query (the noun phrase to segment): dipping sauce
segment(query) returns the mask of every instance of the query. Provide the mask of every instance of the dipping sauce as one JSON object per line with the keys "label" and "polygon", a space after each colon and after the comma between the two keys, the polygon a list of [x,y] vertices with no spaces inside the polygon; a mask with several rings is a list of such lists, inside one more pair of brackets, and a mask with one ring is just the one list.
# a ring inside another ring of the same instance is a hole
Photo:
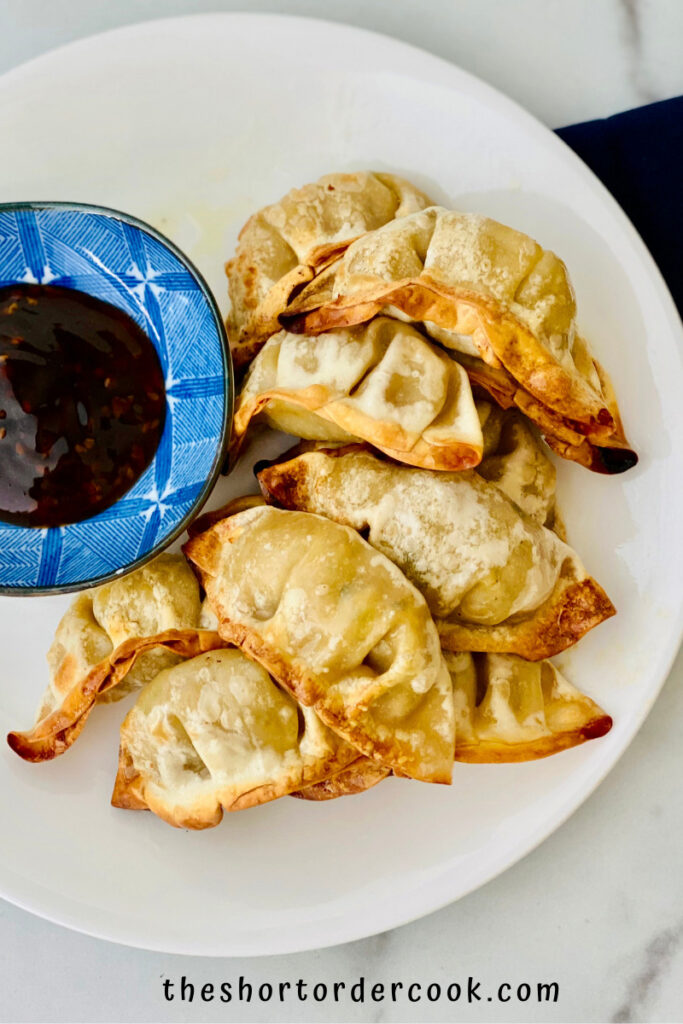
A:
{"label": "dipping sauce", "polygon": [[125,312],[99,299],[75,290],[47,285],[15,284],[0,288],[0,520],[28,527],[54,526],[82,521],[108,508],[130,489],[154,457],[163,430],[166,404],[162,368],[152,341]]}

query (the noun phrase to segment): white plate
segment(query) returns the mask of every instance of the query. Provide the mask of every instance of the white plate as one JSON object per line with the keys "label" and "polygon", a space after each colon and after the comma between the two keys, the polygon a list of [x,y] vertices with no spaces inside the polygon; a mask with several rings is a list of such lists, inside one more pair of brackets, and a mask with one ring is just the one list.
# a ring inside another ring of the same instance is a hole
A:
{"label": "white plate", "polygon": [[[226,818],[220,828],[197,834],[172,830],[152,816],[110,808],[122,705],[98,708],[73,751],[49,765],[31,766],[2,750],[0,890],[9,900],[54,920],[108,939],[173,952],[220,955],[281,953],[342,942],[391,928],[457,899],[511,865],[556,828],[606,775],[642,723],[667,673],[678,645],[682,619],[680,530],[683,420],[680,323],[653,262],[619,208],[578,159],[544,127],[500,94],[449,64],[390,39],[328,23],[272,16],[214,15],[141,24],[76,43],[25,65],[0,79],[1,198],[78,200],[122,208],[153,222],[189,252],[225,304],[223,261],[231,252],[238,229],[250,211],[326,171],[371,167],[402,172],[443,202],[492,215],[535,236],[566,259],[577,290],[581,324],[613,377],[631,440],[642,456],[638,468],[619,478],[599,477],[568,463],[560,467],[561,499],[571,538],[620,611],[559,661],[574,682],[601,702],[616,720],[610,736],[542,762],[512,766],[457,766],[452,789],[391,780],[362,796],[320,805],[289,799]],[[67,599],[0,599],[0,727],[27,727],[46,679],[44,654]],[[213,504],[251,483],[247,469],[220,485]]]}

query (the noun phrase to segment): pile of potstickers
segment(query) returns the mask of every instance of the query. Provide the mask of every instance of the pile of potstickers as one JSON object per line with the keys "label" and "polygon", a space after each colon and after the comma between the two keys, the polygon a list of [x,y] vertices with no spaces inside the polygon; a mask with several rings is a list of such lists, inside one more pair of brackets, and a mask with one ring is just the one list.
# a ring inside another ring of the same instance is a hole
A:
{"label": "pile of potstickers", "polygon": [[122,724],[119,760],[112,801],[118,808],[149,809],[173,826],[213,827],[224,814],[288,795],[315,801],[362,792],[391,776],[435,783],[457,782],[457,763],[513,762],[545,757],[609,732],[612,718],[548,662],[616,611],[569,544],[556,505],[556,471],[547,449],[596,473],[622,473],[638,460],[626,441],[610,380],[577,331],[575,295],[563,262],[524,234],[482,216],[443,209],[406,181],[385,173],[331,174],[253,215],[244,227],[227,270],[232,308],[227,328],[240,387],[231,438],[234,461],[265,426],[301,440],[277,460],[256,466],[259,490],[195,521],[181,555],[164,554],[134,573],[76,597],[60,624],[48,655],[50,681],[32,730],[9,735],[10,746],[29,762],[55,758],[76,741],[94,706],[139,691]]}

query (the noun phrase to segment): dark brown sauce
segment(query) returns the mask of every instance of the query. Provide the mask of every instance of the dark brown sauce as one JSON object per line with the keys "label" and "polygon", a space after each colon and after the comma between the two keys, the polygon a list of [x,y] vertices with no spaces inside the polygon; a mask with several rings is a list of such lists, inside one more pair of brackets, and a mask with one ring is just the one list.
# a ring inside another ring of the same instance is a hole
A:
{"label": "dark brown sauce", "polygon": [[0,520],[23,526],[40,527],[79,522],[106,509],[130,489],[154,457],[163,429],[165,414],[165,391],[161,364],[151,340],[125,312],[97,298],[75,290],[47,285],[16,284],[0,288]]}

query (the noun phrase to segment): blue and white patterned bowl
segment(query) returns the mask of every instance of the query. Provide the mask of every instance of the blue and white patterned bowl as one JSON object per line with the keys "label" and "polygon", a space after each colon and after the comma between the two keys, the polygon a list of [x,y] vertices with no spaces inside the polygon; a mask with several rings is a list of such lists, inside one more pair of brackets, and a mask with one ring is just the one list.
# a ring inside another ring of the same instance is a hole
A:
{"label": "blue and white patterned bowl", "polygon": [[18,596],[73,591],[93,586],[140,566],[170,544],[182,531],[207,498],[225,459],[232,417],[233,381],[229,349],[220,313],[205,281],[187,258],[167,239],[135,217],[102,207],[64,203],[0,204],[0,287],[17,282],[50,284],[84,291],[125,310],[152,339],[165,374],[167,405],[164,430],[154,460],[131,489],[108,509],[88,520],[54,529],[25,528],[0,522],[0,593]]}

